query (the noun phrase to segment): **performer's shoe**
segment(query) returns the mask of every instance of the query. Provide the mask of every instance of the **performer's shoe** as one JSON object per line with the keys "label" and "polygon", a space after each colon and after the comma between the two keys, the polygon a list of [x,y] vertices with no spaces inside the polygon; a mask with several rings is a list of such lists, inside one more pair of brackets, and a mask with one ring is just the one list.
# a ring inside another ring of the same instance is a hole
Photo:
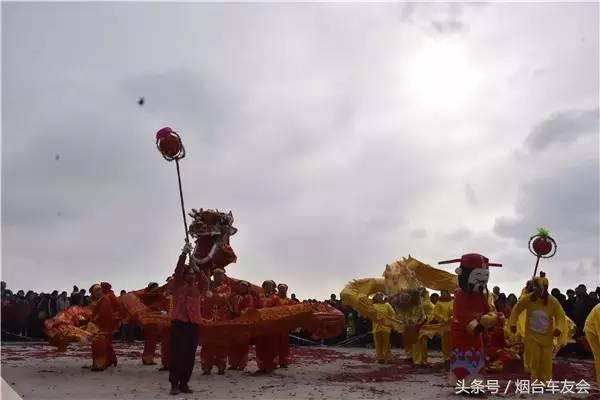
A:
{"label": "performer's shoe", "polygon": [[278,367],[285,369],[289,368],[288,367],[288,365],[286,364],[280,364],[280,366]]}
{"label": "performer's shoe", "polygon": [[211,374],[211,370],[207,369],[204,369],[202,375],[209,375]]}
{"label": "performer's shoe", "polygon": [[151,362],[147,362],[143,361],[143,365],[157,365],[157,363],[153,361]]}
{"label": "performer's shoe", "polygon": [[172,386],[169,394],[172,395],[176,395],[180,393],[180,389],[178,387],[174,386]]}
{"label": "performer's shoe", "polygon": [[269,374],[273,372],[273,370],[258,369],[254,374],[257,375],[264,375]]}
{"label": "performer's shoe", "polygon": [[91,371],[95,372],[104,371],[104,369],[103,368],[99,368],[93,367],[92,366]]}
{"label": "performer's shoe", "polygon": [[382,364],[386,363],[385,362],[385,360],[377,360],[377,363]]}
{"label": "performer's shoe", "polygon": [[188,386],[189,385],[180,385],[179,390],[182,393],[193,393],[193,389],[192,391]]}
{"label": "performer's shoe", "polygon": [[237,370],[238,368],[239,367],[231,366],[227,368],[229,369],[227,370]]}
{"label": "performer's shoe", "polygon": [[218,375],[224,375],[225,373],[225,368],[221,369],[218,370]]}
{"label": "performer's shoe", "polygon": [[169,367],[164,366],[160,368],[159,367],[158,371],[169,371]]}

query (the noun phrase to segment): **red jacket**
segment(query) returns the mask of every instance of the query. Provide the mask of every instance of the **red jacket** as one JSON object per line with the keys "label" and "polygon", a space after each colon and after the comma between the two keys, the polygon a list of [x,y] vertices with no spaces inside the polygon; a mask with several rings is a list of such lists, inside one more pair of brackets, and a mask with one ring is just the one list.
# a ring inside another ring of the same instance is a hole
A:
{"label": "red jacket", "polygon": [[227,284],[222,284],[212,288],[212,296],[210,297],[202,296],[201,309],[202,318],[213,321],[221,321],[231,319],[231,310],[229,300],[231,296],[231,290]]}
{"label": "red jacket", "polygon": [[244,295],[236,294],[232,296],[230,301],[232,310],[234,315],[239,316],[243,314],[249,310],[255,308],[255,301],[253,296],[249,293]]}
{"label": "red jacket", "polygon": [[200,324],[201,320],[201,311],[200,307],[202,295],[206,292],[206,284],[201,280],[196,280],[192,284],[185,282],[184,277],[187,266],[185,265],[186,253],[182,253],[179,258],[173,278],[168,284],[168,288],[171,292],[173,297],[173,312],[172,319],[195,324]]}

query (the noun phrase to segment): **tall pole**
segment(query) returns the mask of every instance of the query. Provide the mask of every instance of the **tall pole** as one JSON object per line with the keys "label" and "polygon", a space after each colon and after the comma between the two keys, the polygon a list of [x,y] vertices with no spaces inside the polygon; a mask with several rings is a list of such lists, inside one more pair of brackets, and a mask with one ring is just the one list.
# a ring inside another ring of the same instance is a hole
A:
{"label": "tall pole", "polygon": [[536,276],[539,263],[541,257],[538,254],[537,258],[534,271],[533,276],[532,280],[533,278],[534,280]]}
{"label": "tall pole", "polygon": [[189,243],[189,237],[188,230],[187,221],[185,213],[185,209],[183,196],[181,178],[180,174],[179,159],[177,158],[174,160],[176,161],[176,165],[178,181],[180,198],[182,215],[183,219],[186,238],[186,243]]}

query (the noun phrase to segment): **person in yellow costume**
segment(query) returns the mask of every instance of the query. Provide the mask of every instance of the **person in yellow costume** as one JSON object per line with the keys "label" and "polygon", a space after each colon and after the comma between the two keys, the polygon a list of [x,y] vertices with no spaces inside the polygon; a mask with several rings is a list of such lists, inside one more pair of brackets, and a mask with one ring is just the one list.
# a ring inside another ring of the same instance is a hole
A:
{"label": "person in yellow costume", "polygon": [[[453,318],[453,300],[448,290],[441,290],[441,295],[434,307],[433,312],[433,322],[436,323],[448,324],[452,322]],[[449,331],[444,331],[441,336],[441,349],[443,354],[444,362],[450,362],[449,345]]]}
{"label": "person in yellow costume", "polygon": [[546,383],[552,379],[552,369],[554,338],[566,334],[567,328],[566,316],[559,302],[552,296],[548,296],[548,280],[545,276],[535,278],[533,282],[533,292],[522,296],[511,313],[509,324],[512,333],[516,333],[518,319],[522,312],[527,312],[524,342],[525,352],[527,358],[526,363],[529,369],[529,373],[532,380]]}
{"label": "person in yellow costume", "polygon": [[[412,346],[411,352],[412,360],[414,366],[420,367],[428,365],[428,358],[427,337],[422,335]],[[433,320],[434,305],[431,303],[428,291],[424,288],[420,288],[421,302],[423,308],[424,314],[424,319],[422,323],[423,324],[429,321]]]}
{"label": "person in yellow costume", "polygon": [[592,309],[585,322],[584,328],[584,332],[587,340],[591,348],[594,358],[595,362],[596,378],[598,383],[600,384],[600,303]]}
{"label": "person in yellow costume", "polygon": [[[391,361],[391,351],[390,338],[391,328],[375,320],[374,320],[372,324],[373,335],[377,359],[378,363],[385,363]],[[390,304],[385,302],[385,295],[381,292],[377,292],[373,298],[373,306],[378,315],[391,317],[395,317],[396,314],[394,309]]]}

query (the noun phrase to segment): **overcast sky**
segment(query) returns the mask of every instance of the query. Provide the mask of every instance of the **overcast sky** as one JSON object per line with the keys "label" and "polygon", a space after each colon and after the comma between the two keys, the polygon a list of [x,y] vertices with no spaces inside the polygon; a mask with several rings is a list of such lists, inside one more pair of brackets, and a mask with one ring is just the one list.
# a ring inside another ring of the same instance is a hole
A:
{"label": "overcast sky", "polygon": [[[229,275],[259,283],[266,279],[287,283],[300,298],[324,298],[354,278],[381,277],[385,264],[408,254],[430,264],[476,251],[505,266],[491,271],[490,286],[499,285],[507,292],[518,291],[533,271],[535,260],[525,246],[538,227],[546,227],[559,244],[556,256],[541,263],[552,285],[565,289],[582,282],[593,288],[600,283],[599,230],[599,4],[316,4],[2,3],[2,277],[11,289],[70,289],[73,283],[86,288],[93,282],[106,279],[118,290],[143,288],[150,280],[163,281],[171,272],[184,242],[175,166],[163,160],[154,145],[157,129],[168,125],[181,134],[188,154],[181,164],[186,207],[232,209],[239,232],[231,239],[239,261],[228,268]],[[143,95],[146,105],[136,105]]]}

